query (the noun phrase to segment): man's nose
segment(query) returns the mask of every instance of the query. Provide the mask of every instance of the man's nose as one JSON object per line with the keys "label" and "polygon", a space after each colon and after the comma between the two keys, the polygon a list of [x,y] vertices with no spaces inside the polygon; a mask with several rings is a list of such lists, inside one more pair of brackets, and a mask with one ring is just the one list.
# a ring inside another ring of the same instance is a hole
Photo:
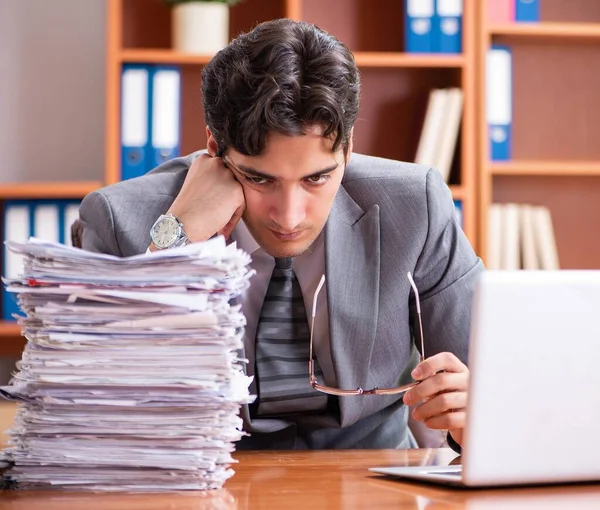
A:
{"label": "man's nose", "polygon": [[304,190],[296,188],[292,189],[286,190],[278,197],[276,204],[274,204],[271,215],[271,219],[278,224],[285,233],[293,232],[306,218],[306,199]]}

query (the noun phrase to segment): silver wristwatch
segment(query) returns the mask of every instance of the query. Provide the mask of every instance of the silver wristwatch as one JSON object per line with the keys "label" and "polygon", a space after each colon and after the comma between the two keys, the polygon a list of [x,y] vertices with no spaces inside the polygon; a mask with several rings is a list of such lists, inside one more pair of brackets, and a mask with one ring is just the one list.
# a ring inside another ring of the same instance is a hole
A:
{"label": "silver wristwatch", "polygon": [[176,217],[170,214],[160,215],[150,230],[150,234],[153,244],[159,249],[165,249],[187,245],[189,240],[184,231],[181,221]]}

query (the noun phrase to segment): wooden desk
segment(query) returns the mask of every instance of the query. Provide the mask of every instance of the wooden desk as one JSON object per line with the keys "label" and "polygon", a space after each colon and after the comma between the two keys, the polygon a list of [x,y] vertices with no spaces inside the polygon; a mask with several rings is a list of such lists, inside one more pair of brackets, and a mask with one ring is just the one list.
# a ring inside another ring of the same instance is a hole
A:
{"label": "wooden desk", "polygon": [[[420,484],[405,483],[380,477],[369,472],[367,468],[376,465],[415,465],[426,464],[448,465],[456,455],[450,449],[436,450],[364,450],[289,452],[237,452],[236,457],[240,462],[235,466],[236,474],[225,485],[223,490],[182,494],[89,494],[58,492],[8,492],[0,495],[0,510],[63,510],[69,508],[85,510],[209,510],[261,510],[296,509],[319,510],[375,510],[379,509],[418,510],[514,510],[537,509],[596,510],[600,508],[600,484],[562,487],[527,489],[473,490],[446,489]],[[6,429],[12,421],[13,407],[3,403],[0,407],[0,430]]]}

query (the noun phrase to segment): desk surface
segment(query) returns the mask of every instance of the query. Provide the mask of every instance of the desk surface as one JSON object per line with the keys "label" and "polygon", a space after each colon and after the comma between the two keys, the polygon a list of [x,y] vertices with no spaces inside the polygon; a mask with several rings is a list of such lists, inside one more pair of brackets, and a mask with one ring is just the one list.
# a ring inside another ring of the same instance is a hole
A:
{"label": "desk surface", "polygon": [[[90,494],[55,492],[7,492],[0,495],[0,510],[61,510],[69,508],[87,510],[144,510],[265,509],[356,510],[361,509],[468,510],[537,509],[597,510],[600,506],[600,484],[530,489],[467,490],[438,488],[422,484],[406,483],[377,476],[367,471],[370,466],[413,465],[429,464],[448,465],[456,455],[448,449],[436,450],[360,450],[292,452],[239,452],[235,455],[239,462],[234,468],[236,473],[225,485],[223,490],[182,494]],[[0,407],[0,430],[4,430],[12,423],[13,407],[2,403]]]}

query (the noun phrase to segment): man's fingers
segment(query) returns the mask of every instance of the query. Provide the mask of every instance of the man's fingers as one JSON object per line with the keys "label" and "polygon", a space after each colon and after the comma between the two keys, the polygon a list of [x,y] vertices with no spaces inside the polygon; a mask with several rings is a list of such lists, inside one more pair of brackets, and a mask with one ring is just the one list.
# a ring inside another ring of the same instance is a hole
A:
{"label": "man's fingers", "polygon": [[418,406],[413,410],[412,415],[415,420],[421,421],[425,421],[453,410],[457,410],[464,409],[467,404],[467,393],[460,391],[453,391],[439,394]]}
{"label": "man's fingers", "polygon": [[224,161],[223,162],[224,169],[232,175],[234,180],[238,183],[240,190],[241,198],[241,202],[228,222],[218,233],[222,235],[228,240],[235,227],[241,218],[245,210],[245,197],[243,193],[243,189],[240,183],[236,173],[233,169],[226,165]]}
{"label": "man's fingers", "polygon": [[238,207],[230,220],[218,233],[222,235],[227,239],[229,238],[235,227],[241,218],[245,209],[245,203],[244,203]]}
{"label": "man's fingers", "polygon": [[189,182],[196,180],[195,174],[203,171],[202,167],[207,164],[208,161],[212,161],[214,159],[210,155],[205,153],[201,153],[193,160],[187,172],[184,184],[184,186],[186,181]]}
{"label": "man's fingers", "polygon": [[442,371],[449,372],[461,372],[468,371],[467,367],[453,354],[448,352],[442,352],[431,357],[420,363],[413,371],[410,375],[416,380],[422,380],[432,376],[437,373]]}
{"label": "man's fingers", "polygon": [[421,382],[405,394],[403,400],[406,405],[412,405],[425,399],[429,399],[440,393],[451,391],[466,391],[468,384],[468,372],[460,373],[444,372],[440,372]]}
{"label": "man's fingers", "polygon": [[429,429],[444,430],[460,430],[464,428],[466,423],[466,413],[464,409],[457,410],[433,417],[424,421],[424,423]]}

